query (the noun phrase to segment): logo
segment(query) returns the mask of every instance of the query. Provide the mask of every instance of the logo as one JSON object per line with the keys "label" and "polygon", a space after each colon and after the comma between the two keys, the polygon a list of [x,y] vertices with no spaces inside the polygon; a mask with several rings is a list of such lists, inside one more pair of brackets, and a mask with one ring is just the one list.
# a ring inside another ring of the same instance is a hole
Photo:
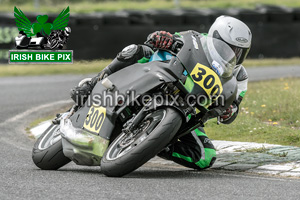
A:
{"label": "logo", "polygon": [[205,138],[204,141],[204,143],[207,143],[212,144],[212,143],[209,138]]}
{"label": "logo", "polygon": [[242,37],[238,37],[237,39],[236,37],[236,41],[243,43],[247,43],[249,41],[247,39]]}
{"label": "logo", "polygon": [[73,63],[73,50],[61,50],[66,49],[66,45],[68,41],[71,31],[71,29],[68,25],[70,13],[70,8],[68,7],[62,10],[52,23],[48,22],[48,15],[39,15],[36,17],[36,21],[32,23],[21,10],[14,6],[14,13],[16,25],[18,29],[19,33],[17,37],[15,37],[15,45],[18,50],[9,50],[9,63],[19,64],[38,63]]}
{"label": "logo", "polygon": [[222,76],[224,72],[224,70],[222,66],[216,61],[214,60],[212,63],[212,67],[216,73],[220,76]]}

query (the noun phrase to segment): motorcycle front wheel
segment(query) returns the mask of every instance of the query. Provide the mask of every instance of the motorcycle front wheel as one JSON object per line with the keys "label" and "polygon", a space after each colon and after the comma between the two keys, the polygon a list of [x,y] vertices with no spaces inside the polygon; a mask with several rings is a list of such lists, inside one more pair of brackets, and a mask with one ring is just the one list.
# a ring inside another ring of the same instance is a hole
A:
{"label": "motorcycle front wheel", "polygon": [[35,165],[41,169],[46,170],[56,170],[70,162],[71,160],[64,155],[63,153],[62,140],[60,132],[60,126],[58,125],[54,125],[52,124],[38,139],[34,145],[34,147],[32,153],[32,158]]}
{"label": "motorcycle front wheel", "polygon": [[102,158],[101,163],[101,170],[104,175],[111,177],[120,177],[125,175],[133,171],[141,166],[156,155],[158,153],[171,141],[179,129],[182,123],[182,119],[179,113],[175,109],[171,108],[162,108],[147,115],[142,121],[136,129],[130,134],[126,134],[122,132],[112,143],[108,148]]}

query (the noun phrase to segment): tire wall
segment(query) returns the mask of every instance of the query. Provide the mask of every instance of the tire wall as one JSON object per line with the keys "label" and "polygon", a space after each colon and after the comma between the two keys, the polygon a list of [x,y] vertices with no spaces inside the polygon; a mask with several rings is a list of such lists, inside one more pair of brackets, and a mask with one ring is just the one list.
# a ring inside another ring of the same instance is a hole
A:
{"label": "tire wall", "polygon": [[[199,32],[207,32],[210,26],[219,15],[229,15],[240,19],[246,23],[252,31],[253,37],[253,42],[249,57],[253,58],[274,57],[279,57],[286,58],[300,56],[300,9],[294,9],[270,6],[261,6],[254,10],[238,9],[232,9],[222,10],[216,9],[212,10],[208,9],[202,10],[195,9],[185,10],[168,10],[128,11],[122,11],[111,13],[79,14],[71,14],[69,25],[72,30],[68,44],[68,49],[74,50],[74,58],[78,60],[81,59],[91,60],[89,59],[112,58],[127,45],[132,44],[140,44],[144,42],[149,33],[159,30],[165,30],[172,33],[187,30],[195,30]],[[14,21],[13,13],[6,14],[0,13],[0,61],[7,62],[7,51],[14,48],[14,37],[18,36],[18,31]],[[33,13],[25,13],[33,23],[37,14]],[[55,19],[55,15],[50,15],[48,21],[51,22]]]}

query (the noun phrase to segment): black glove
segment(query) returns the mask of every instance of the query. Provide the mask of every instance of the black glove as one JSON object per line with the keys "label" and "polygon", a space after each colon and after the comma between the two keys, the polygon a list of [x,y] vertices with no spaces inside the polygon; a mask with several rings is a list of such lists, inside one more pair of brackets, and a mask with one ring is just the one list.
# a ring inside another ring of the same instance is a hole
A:
{"label": "black glove", "polygon": [[98,76],[93,77],[90,84],[93,89],[97,83],[98,82],[103,79],[110,75],[111,74],[109,70],[105,68],[97,75]]}
{"label": "black glove", "polygon": [[93,88],[90,81],[89,81],[85,83],[81,86],[78,86],[72,89],[71,88],[70,95],[72,99],[78,106],[82,106],[85,103]]}
{"label": "black glove", "polygon": [[223,115],[220,116],[220,122],[224,124],[229,124],[233,122],[237,116],[238,112],[238,106],[234,102],[231,106],[224,111]]}
{"label": "black glove", "polygon": [[170,33],[165,31],[157,31],[153,33],[152,33],[149,38],[152,44],[155,48],[165,49],[169,49],[172,45],[174,40],[174,36]]}

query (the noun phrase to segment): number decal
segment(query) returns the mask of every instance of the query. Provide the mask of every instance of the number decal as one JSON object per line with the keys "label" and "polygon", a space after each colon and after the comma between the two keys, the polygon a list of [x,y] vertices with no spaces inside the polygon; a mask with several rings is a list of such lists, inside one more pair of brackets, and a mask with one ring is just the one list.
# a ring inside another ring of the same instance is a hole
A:
{"label": "number decal", "polygon": [[199,71],[198,69],[197,74],[193,74],[192,77],[194,80],[194,81],[198,82],[202,80],[203,77],[206,73],[207,72],[203,69],[199,68]]}
{"label": "number decal", "polygon": [[92,106],[89,111],[87,115],[86,119],[84,123],[84,128],[90,131],[95,133],[99,133],[103,124],[104,120],[106,116],[106,108],[102,107],[98,107]]}
{"label": "number decal", "polygon": [[214,100],[222,93],[223,89],[220,79],[216,73],[211,69],[205,66],[198,63],[197,64],[191,74],[192,77],[195,83],[199,85],[206,93],[206,94]]}

